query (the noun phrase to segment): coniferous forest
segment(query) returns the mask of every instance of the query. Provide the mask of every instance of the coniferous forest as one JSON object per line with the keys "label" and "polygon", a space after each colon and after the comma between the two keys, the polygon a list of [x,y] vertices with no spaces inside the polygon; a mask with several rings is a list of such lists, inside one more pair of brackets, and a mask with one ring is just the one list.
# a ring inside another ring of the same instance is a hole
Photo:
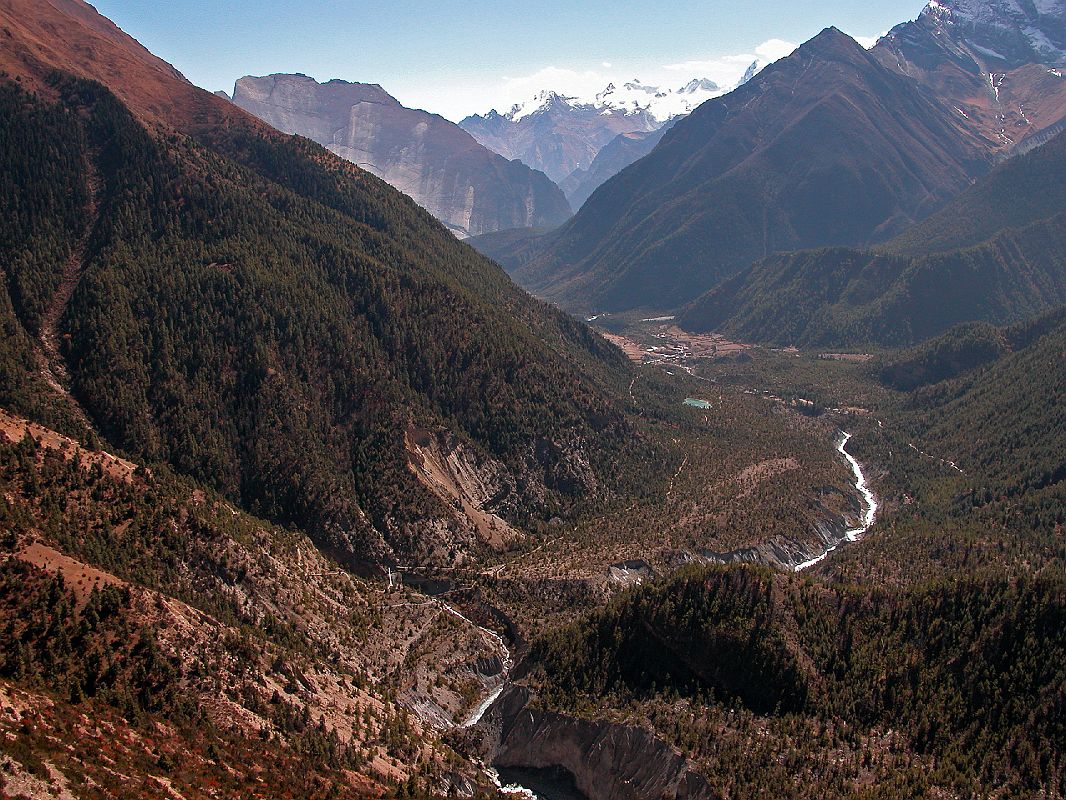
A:
{"label": "coniferous forest", "polygon": [[[1060,88],[1048,63],[998,64],[990,87],[1044,125],[1014,151],[979,126],[987,109],[965,105],[960,59],[978,57],[981,26],[922,28],[947,13],[940,4],[869,51],[835,28],[672,124],[659,149],[604,183],[573,222],[556,231],[502,231],[487,240],[498,252],[571,271],[567,246],[597,266],[544,292],[558,299],[586,289],[634,304],[581,320],[531,295],[402,192],[308,139],[284,134],[189,82],[80,0],[0,4],[0,798],[497,798],[681,800],[958,800],[1066,797],[1066,243],[1062,210],[1066,136],[1050,119]],[[856,186],[866,188],[862,236],[821,247],[819,208],[845,208]],[[764,216],[739,219],[760,197],[724,197],[731,182],[768,191],[778,173],[789,180]],[[676,272],[713,285],[701,298],[649,280]],[[879,132],[888,127],[924,151],[911,157]],[[821,249],[773,253],[772,240]],[[590,240],[596,229],[624,232],[609,242]],[[949,60],[929,55],[950,39]]]}

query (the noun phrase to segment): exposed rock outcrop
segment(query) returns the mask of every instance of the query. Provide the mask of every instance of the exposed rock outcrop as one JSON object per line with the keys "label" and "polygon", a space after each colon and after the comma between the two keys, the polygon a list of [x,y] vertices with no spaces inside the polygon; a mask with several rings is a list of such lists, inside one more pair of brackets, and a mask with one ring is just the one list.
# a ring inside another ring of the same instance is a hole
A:
{"label": "exposed rock outcrop", "polygon": [[321,84],[306,76],[281,74],[262,77],[244,77],[237,81],[232,102],[283,132],[307,137],[383,179],[409,195],[461,237],[523,227],[550,227],[563,223],[570,215],[570,208],[561,191],[546,176],[518,162],[510,161],[478,144],[473,137],[442,117],[404,107],[378,85],[352,83],[336,80]]}
{"label": "exposed rock outcrop", "polygon": [[529,691],[517,685],[505,691],[483,720],[483,753],[487,761],[498,768],[517,768],[537,770],[561,770],[571,778],[576,788],[590,800],[658,800],[666,797],[681,800],[710,800],[718,796],[709,783],[686,758],[645,729],[606,722],[583,720],[529,707]]}
{"label": "exposed rock outcrop", "polygon": [[1035,3],[1016,0],[943,0],[929,3],[917,20],[897,26],[870,52],[888,68],[903,73],[932,90],[943,103],[987,137],[1004,154],[1028,150],[1058,129],[1066,114],[1066,85],[1060,68],[1066,64],[1066,4],[1060,0],[1041,0]]}
{"label": "exposed rock outcrop", "polygon": [[[709,562],[726,564],[741,563],[763,564],[793,572],[800,564],[805,564],[840,545],[847,540],[847,533],[856,518],[860,518],[863,510],[858,496],[847,495],[845,502],[850,513],[833,513],[825,502],[818,503],[819,512],[824,516],[812,522],[804,537],[786,539],[778,537],[751,547],[725,552],[701,551],[699,557]],[[827,490],[826,494],[832,494],[837,490]]]}
{"label": "exposed rock outcrop", "polygon": [[445,431],[429,431],[412,427],[407,430],[406,441],[409,457],[409,467],[424,485],[435,493],[465,521],[467,529],[476,530],[482,541],[499,550],[521,537],[521,533],[495,512],[503,508],[515,493],[514,480],[503,466],[487,459],[480,459],[456,438]]}

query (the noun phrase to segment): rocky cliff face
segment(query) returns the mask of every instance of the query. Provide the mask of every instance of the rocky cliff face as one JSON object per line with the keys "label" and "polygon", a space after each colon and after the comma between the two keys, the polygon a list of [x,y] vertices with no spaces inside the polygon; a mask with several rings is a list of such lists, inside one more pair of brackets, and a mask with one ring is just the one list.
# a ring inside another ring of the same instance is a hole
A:
{"label": "rocky cliff face", "polygon": [[686,758],[642,728],[578,719],[529,707],[529,691],[521,687],[511,687],[488,712],[482,725],[485,735],[483,750],[486,759],[499,769],[517,768],[522,770],[551,771],[569,778],[578,791],[590,800],[656,800],[667,797],[679,800],[710,800],[718,796],[704,777],[697,772]]}
{"label": "rocky cliff face", "polygon": [[334,80],[322,85],[302,74],[241,78],[236,84],[232,102],[282,131],[307,137],[383,179],[409,195],[461,237],[521,227],[549,227],[563,223],[570,215],[570,208],[560,189],[541,173],[491,152],[454,124],[438,116],[404,107],[379,86]]}
{"label": "rocky cliff face", "polygon": [[919,22],[927,26],[947,32],[955,38],[966,40],[972,48],[992,59],[1011,67],[1034,63],[1056,66],[1066,65],[1066,2],[1060,0],[945,0],[930,3],[923,12]]}
{"label": "rocky cliff face", "polygon": [[806,529],[806,535],[793,538],[777,537],[753,546],[725,552],[703,550],[698,554],[701,560],[711,563],[728,564],[761,564],[791,572],[841,545],[847,541],[847,532],[861,519],[862,505],[857,496],[848,496],[844,501],[847,509],[842,513],[837,513],[830,509],[835,504],[825,500],[838,490],[827,490],[817,504],[818,518],[812,521]]}

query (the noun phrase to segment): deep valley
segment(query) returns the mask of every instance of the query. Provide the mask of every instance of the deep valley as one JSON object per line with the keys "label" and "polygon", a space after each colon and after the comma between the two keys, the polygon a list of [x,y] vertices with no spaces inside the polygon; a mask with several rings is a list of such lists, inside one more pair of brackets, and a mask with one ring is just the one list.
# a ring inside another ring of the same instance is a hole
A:
{"label": "deep valley", "polygon": [[277,72],[238,79],[234,95],[204,91],[82,0],[0,1],[0,799],[443,798],[574,800],[956,800],[1066,797],[1066,4],[1058,0],[943,0],[868,46],[831,27],[774,63],[745,61],[728,82],[614,83],[591,99],[544,90],[533,101],[455,122],[402,104],[378,84]]}

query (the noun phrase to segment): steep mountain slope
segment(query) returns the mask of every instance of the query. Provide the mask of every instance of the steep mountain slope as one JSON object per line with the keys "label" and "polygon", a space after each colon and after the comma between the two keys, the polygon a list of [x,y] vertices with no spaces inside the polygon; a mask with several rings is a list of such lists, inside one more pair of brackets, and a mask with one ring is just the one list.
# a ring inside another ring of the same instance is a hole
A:
{"label": "steep mountain slope", "polygon": [[884,251],[909,255],[922,255],[969,247],[982,243],[1003,230],[1020,228],[1055,215],[1066,208],[1066,134],[1060,134],[1041,146],[1024,155],[1011,159],[963,193],[942,210],[881,246]]}
{"label": "steep mountain slope", "polygon": [[678,323],[691,330],[720,330],[745,340],[816,346],[910,345],[965,322],[1013,323],[1066,303],[1066,133],[1024,156],[1010,160],[947,206],[944,210],[874,253],[842,249],[777,255],[760,262],[686,307]]}
{"label": "steep mountain slope", "polygon": [[1030,523],[1035,531],[1046,527],[1061,532],[1066,494],[1066,312],[1059,311],[1034,322],[1001,332],[1008,345],[1004,353],[980,366],[962,372],[958,377],[919,390],[905,408],[901,424],[913,432],[921,432],[922,440],[938,452],[949,452],[967,474],[965,500],[957,504],[956,513],[965,514],[967,504],[972,508],[1001,507],[1002,513]]}
{"label": "steep mountain slope", "polygon": [[1029,347],[1036,339],[1061,326],[1066,319],[1066,306],[1052,313],[1009,328],[1000,328],[984,322],[964,323],[937,337],[913,348],[892,354],[882,359],[879,371],[879,380],[895,389],[906,391],[960,377],[982,366],[995,362],[1011,352]]}
{"label": "steep mountain slope", "polygon": [[579,209],[597,188],[627,167],[650,153],[673,126],[676,121],[670,121],[655,131],[626,133],[618,136],[599,151],[592,163],[587,169],[577,169],[560,184],[572,208]]}
{"label": "steep mountain slope", "polygon": [[1042,63],[1054,66],[1066,66],[1066,4],[1059,0],[1040,0],[1036,2],[1021,2],[1017,0],[950,0],[927,7],[925,16],[935,18],[942,29],[956,29],[956,38],[965,38],[972,47],[994,55],[1009,66],[1018,66],[1029,63]]}
{"label": "steep mountain slope", "polygon": [[1058,67],[1066,65],[1066,6],[1057,0],[1035,3],[1012,0],[945,0],[929,3],[917,20],[896,26],[871,52],[887,67],[919,80],[946,104],[996,142],[998,149],[1007,154],[1040,143],[1048,134],[1060,130],[1066,115],[1066,84]]}
{"label": "steep mountain slope", "polygon": [[[499,647],[472,624],[459,623],[436,604],[411,602],[407,590],[387,591],[336,568],[302,533],[276,528],[238,512],[220,498],[162,470],[151,472],[0,411],[0,732],[0,791],[9,796],[122,797],[133,791],[144,797],[270,796],[295,798],[391,796],[396,785],[441,792],[487,780],[442,741],[440,731],[409,714],[408,707],[437,708],[440,720],[463,719],[482,688],[477,669],[500,658]],[[249,789],[260,779],[270,790]]]}
{"label": "steep mountain slope", "polygon": [[600,188],[570,223],[542,242],[539,255],[526,265],[506,264],[518,281],[532,291],[572,309],[611,310],[635,307],[672,308],[692,299],[755,260],[775,251],[828,244],[859,244],[889,237],[934,211],[988,167],[989,145],[964,126],[965,119],[943,107],[910,80],[888,70],[848,36],[830,28],[726,97],[707,102],[673,128],[654,151]]}
{"label": "steep mountain slope", "polygon": [[532,109],[517,107],[504,114],[493,111],[484,116],[474,115],[461,121],[460,126],[484,146],[510,159],[516,159],[545,174],[558,184],[578,169],[587,169],[601,149],[620,134],[653,131],[662,124],[645,109],[604,109],[592,104],[584,104],[552,92],[547,92],[534,103]]}
{"label": "steep mountain slope", "polygon": [[140,118],[157,122],[164,121],[191,133],[203,126],[226,125],[232,122],[244,126],[249,123],[248,116],[221,98],[199,90],[185,79],[175,68],[155,56],[84,2],[77,0],[45,0],[39,3],[29,3],[24,0],[0,0],[0,11],[4,24],[4,46],[0,51],[0,69],[10,77],[31,80],[39,89],[42,76],[55,69],[82,77],[107,77],[117,96]]}
{"label": "steep mountain slope", "polygon": [[408,195],[462,237],[521,227],[553,227],[570,218],[570,208],[559,190],[548,178],[520,163],[503,158],[475,142],[471,136],[444,118],[404,107],[378,86],[333,80],[323,85],[303,75],[273,75],[265,77],[245,77],[236,82],[232,102],[283,132],[305,136],[390,183]]}
{"label": "steep mountain slope", "polygon": [[[36,414],[42,405],[66,429],[93,429],[115,446],[144,460],[168,462],[270,520],[299,525],[343,558],[415,555],[425,561],[454,563],[523,535],[512,527],[564,513],[576,503],[608,492],[618,470],[610,452],[633,444],[612,384],[625,389],[629,369],[616,349],[571,320],[526,297],[493,264],[463,245],[406,196],[312,143],[283,136],[239,109],[188,84],[77,0],[4,0],[0,20],[11,35],[5,48],[0,135],[4,330],[3,394],[19,409]],[[54,73],[53,65],[107,81],[127,102],[97,83]],[[433,461],[466,477],[462,482],[434,482]]]}

